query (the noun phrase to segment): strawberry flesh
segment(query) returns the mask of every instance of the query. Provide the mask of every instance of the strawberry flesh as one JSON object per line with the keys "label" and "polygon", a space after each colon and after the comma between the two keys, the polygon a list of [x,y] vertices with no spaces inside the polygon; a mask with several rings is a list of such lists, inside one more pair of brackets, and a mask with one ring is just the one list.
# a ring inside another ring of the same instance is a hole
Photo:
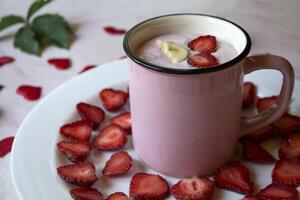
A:
{"label": "strawberry flesh", "polygon": [[66,156],[69,160],[73,162],[77,162],[86,160],[90,153],[91,149],[90,145],[86,143],[76,142],[72,142],[62,141],[57,144],[57,146],[59,151],[66,155]]}
{"label": "strawberry flesh", "polygon": [[284,136],[290,134],[300,131],[300,117],[294,116],[289,114],[285,114],[277,121],[276,121],[274,125],[276,133],[280,135],[280,136]]}
{"label": "strawberry flesh", "polygon": [[245,196],[242,200],[261,200],[257,197],[253,196],[247,196],[249,195]]}
{"label": "strawberry flesh", "polygon": [[76,141],[87,142],[89,141],[93,128],[90,122],[86,120],[81,120],[83,121],[77,121],[69,124],[63,125],[60,129],[60,134],[68,138],[70,138]]}
{"label": "strawberry flesh", "polygon": [[246,139],[252,140],[252,141],[260,143],[265,141],[269,139],[274,136],[274,127],[271,125],[264,127],[260,129],[254,131],[250,133],[243,137]]}
{"label": "strawberry flesh", "polygon": [[200,36],[197,38],[193,40],[188,43],[188,47],[193,51],[197,51],[201,53],[206,53],[215,52],[217,50],[217,46],[216,37],[214,36],[208,35],[204,35],[206,36]]}
{"label": "strawberry flesh", "polygon": [[92,69],[96,67],[96,65],[87,65],[89,66],[85,66],[79,73],[80,74]]}
{"label": "strawberry flesh", "polygon": [[122,192],[116,192],[108,196],[106,200],[130,200],[130,199],[127,195]]}
{"label": "strawberry flesh", "polygon": [[22,96],[27,100],[32,101],[37,100],[39,99],[41,95],[42,89],[41,87],[38,87],[30,85],[22,85],[17,88],[16,93]]}
{"label": "strawberry flesh", "polygon": [[256,88],[254,84],[250,82],[245,82],[243,88],[244,86],[243,95],[243,108],[248,108],[252,106],[254,104],[256,96]]}
{"label": "strawberry flesh", "polygon": [[50,59],[49,58],[48,63],[53,66],[57,69],[61,70],[65,70],[71,67],[71,63],[70,59],[66,58],[52,58],[54,59]]}
{"label": "strawberry flesh", "polygon": [[211,198],[213,192],[214,186],[213,182],[207,178],[202,178],[194,177],[190,179],[185,179],[181,180],[177,183],[171,188],[171,194],[178,200],[203,200],[207,200]]}
{"label": "strawberry flesh", "polygon": [[106,163],[104,168],[102,171],[103,175],[106,176],[118,176],[126,173],[132,167],[133,161],[131,157],[128,153],[124,151],[122,151],[114,153]]}
{"label": "strawberry flesh", "polygon": [[114,150],[119,149],[125,146],[127,142],[127,134],[121,127],[112,124],[104,128],[95,139],[93,143],[95,147],[99,150]]}
{"label": "strawberry flesh", "polygon": [[243,156],[246,160],[251,161],[257,163],[266,164],[273,163],[275,162],[275,158],[258,144],[250,140],[246,139],[242,139],[241,141],[243,148]]}
{"label": "strawberry flesh", "polygon": [[15,137],[12,136],[8,137],[4,139],[3,138],[0,142],[0,157],[4,157],[6,155],[11,151],[14,139],[14,138]]}
{"label": "strawberry flesh", "polygon": [[131,134],[131,113],[129,112],[126,112],[122,113],[112,118],[111,123],[119,126],[125,130],[128,134]]}
{"label": "strawberry flesh", "polygon": [[82,118],[88,120],[92,125],[94,129],[97,129],[98,127],[103,121],[105,117],[105,114],[103,110],[99,107],[82,102],[81,102],[77,104],[77,110],[80,114]]}
{"label": "strawberry flesh", "polygon": [[283,185],[270,184],[260,191],[259,192],[257,195],[258,199],[265,200],[298,200],[298,192],[294,187]]}
{"label": "strawberry flesh", "polygon": [[294,186],[299,186],[300,184],[300,160],[278,160],[275,164],[272,174],[273,183],[280,184],[282,184]]}
{"label": "strawberry flesh", "polygon": [[111,88],[107,88],[102,90],[99,95],[103,103],[105,108],[109,111],[116,111],[120,109],[127,101],[129,95],[127,94],[129,93],[119,90],[115,90]]}
{"label": "strawberry flesh", "polygon": [[300,135],[293,134],[288,136],[283,139],[281,146],[278,152],[279,157],[282,159],[299,159],[300,161]]}
{"label": "strawberry flesh", "polygon": [[278,96],[271,96],[269,97],[259,98],[256,103],[256,107],[258,111],[258,112],[262,112],[262,111],[266,110],[274,104],[276,103],[277,97]]}
{"label": "strawberry flesh", "polygon": [[95,171],[95,167],[92,163],[86,162],[82,163],[74,164],[58,167],[57,169],[57,172],[60,177],[64,180],[69,183],[74,184],[79,186],[88,187],[92,185],[97,181],[97,177]]}
{"label": "strawberry flesh", "polygon": [[97,190],[93,188],[87,188],[83,187],[81,188],[77,188],[70,190],[70,193],[74,200],[105,200],[105,199],[102,194],[102,193]]}
{"label": "strawberry flesh", "polygon": [[1,56],[0,59],[0,67],[5,64],[7,64],[15,61],[16,60],[12,57],[8,56]]}
{"label": "strawberry flesh", "polygon": [[200,53],[202,54],[198,54],[190,56],[187,61],[189,65],[194,66],[192,67],[203,68],[208,68],[218,64],[218,60],[214,56],[209,53]]}
{"label": "strawberry flesh", "polygon": [[126,33],[127,31],[124,29],[117,28],[112,26],[106,26],[105,28],[104,26],[104,31],[109,34],[112,35],[122,35]]}
{"label": "strawberry flesh", "polygon": [[218,187],[234,191],[239,193],[246,194],[251,194],[253,191],[253,184],[250,178],[250,175],[248,170],[246,166],[237,161],[233,161],[226,164],[217,170],[214,175],[214,181],[215,183]]}

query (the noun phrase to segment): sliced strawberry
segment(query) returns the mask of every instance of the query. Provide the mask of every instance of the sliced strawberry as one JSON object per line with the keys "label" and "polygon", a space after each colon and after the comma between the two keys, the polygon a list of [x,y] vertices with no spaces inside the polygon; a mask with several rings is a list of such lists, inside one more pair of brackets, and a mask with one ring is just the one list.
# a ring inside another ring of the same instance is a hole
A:
{"label": "sliced strawberry", "polygon": [[214,175],[214,181],[218,187],[230,190],[244,194],[251,194],[253,191],[253,184],[250,178],[250,175],[248,170],[246,166],[237,161],[233,161],[226,164],[217,170]]}
{"label": "sliced strawberry", "polygon": [[245,82],[243,88],[244,86],[243,99],[243,108],[248,108],[252,106],[254,104],[256,96],[256,89],[255,85],[251,82]]}
{"label": "sliced strawberry", "polygon": [[282,184],[294,186],[299,186],[300,184],[300,160],[278,160],[275,164],[272,174],[273,183],[280,184]]}
{"label": "sliced strawberry", "polygon": [[246,139],[242,139],[241,141],[243,148],[243,156],[246,160],[251,161],[256,163],[267,164],[275,162],[275,158],[258,144],[250,140]]}
{"label": "sliced strawberry", "polygon": [[127,92],[124,92],[120,90],[116,90],[109,88],[107,89],[103,89],[100,93],[99,95],[101,99],[103,102],[105,108],[110,111],[114,111],[118,110],[127,102],[128,96],[129,96]]}
{"label": "sliced strawberry", "polygon": [[183,179],[176,183],[171,189],[171,194],[178,200],[207,200],[211,198],[213,192],[214,186],[213,182],[207,178],[204,178],[194,177],[190,179]]}
{"label": "sliced strawberry", "polygon": [[214,56],[209,53],[200,53],[202,54],[197,54],[189,57],[187,61],[189,65],[194,66],[192,67],[202,68],[206,68],[211,67],[218,64],[218,60]]}
{"label": "sliced strawberry", "polygon": [[57,144],[58,150],[64,154],[73,162],[77,162],[87,160],[85,159],[89,156],[91,149],[90,145],[86,143],[76,142],[72,142],[62,141]]}
{"label": "sliced strawberry", "polygon": [[274,136],[274,127],[271,125],[264,127],[260,129],[254,131],[246,135],[244,138],[249,139],[256,142],[260,143],[265,141],[269,139]]}
{"label": "sliced strawberry", "polygon": [[87,120],[90,121],[94,129],[97,129],[98,127],[103,121],[105,117],[105,114],[103,110],[99,107],[82,102],[81,102],[77,104],[77,110],[80,114],[82,118]]}
{"label": "sliced strawberry", "polygon": [[214,36],[208,35],[204,35],[206,36],[200,36],[197,38],[193,40],[188,43],[188,46],[191,50],[201,52],[199,53],[210,52],[215,52],[217,50],[217,46],[216,37]]}
{"label": "sliced strawberry", "polygon": [[97,181],[97,177],[95,171],[95,166],[92,164],[88,162],[84,162],[84,163],[73,164],[59,167],[57,168],[57,172],[60,177],[67,182],[73,184],[80,186],[88,187],[92,185]]}
{"label": "sliced strawberry", "polygon": [[102,172],[104,176],[118,176],[123,174],[127,172],[132,167],[133,161],[131,157],[128,153],[124,151],[122,151],[114,153],[106,163],[106,164]]}
{"label": "sliced strawberry", "polygon": [[256,107],[259,113],[260,112],[261,112],[265,110],[275,103],[276,103],[277,97],[278,96],[271,96],[269,97],[259,98],[256,103]]}
{"label": "sliced strawberry", "polygon": [[242,200],[262,200],[257,197],[253,196],[247,196],[249,195],[245,196]]}
{"label": "sliced strawberry", "polygon": [[77,121],[69,124],[63,125],[60,129],[60,134],[64,136],[72,139],[77,141],[88,142],[89,140],[93,129],[91,124],[90,122],[86,120],[81,120],[83,121]]}
{"label": "sliced strawberry", "polygon": [[119,126],[125,130],[128,134],[131,134],[131,113],[129,112],[126,112],[122,113],[112,118],[111,123]]}
{"label": "sliced strawberry", "polygon": [[282,159],[299,159],[300,161],[300,135],[292,134],[294,135],[290,135],[283,139],[281,146],[278,152],[279,157]]}
{"label": "sliced strawberry", "polygon": [[40,98],[42,90],[42,88],[40,87],[29,85],[22,85],[17,88],[16,93],[22,96],[27,100],[31,101],[38,100]]}
{"label": "sliced strawberry", "polygon": [[101,131],[94,141],[94,146],[99,150],[114,150],[119,149],[125,146],[127,142],[127,133],[120,127],[116,125],[110,125],[101,130]]}
{"label": "sliced strawberry", "polygon": [[283,185],[270,184],[260,191],[259,192],[257,195],[258,199],[265,200],[298,200],[298,192],[294,187]]}
{"label": "sliced strawberry", "polygon": [[300,131],[300,117],[295,116],[288,114],[284,114],[276,123],[275,121],[275,125],[274,125],[276,133],[282,136],[286,136],[285,135],[294,133]]}
{"label": "sliced strawberry", "polygon": [[14,62],[15,59],[13,57],[7,56],[1,56],[0,59],[0,67],[5,64],[7,64],[13,62]]}
{"label": "sliced strawberry", "polygon": [[4,139],[3,138],[0,142],[0,157],[3,157],[8,154],[11,150],[13,144],[14,138],[15,137],[12,136],[8,137]]}
{"label": "sliced strawberry", "polygon": [[71,63],[70,59],[66,58],[52,58],[54,59],[50,59],[49,58],[48,63],[51,65],[60,70],[64,70],[69,68],[71,67]]}
{"label": "sliced strawberry", "polygon": [[92,69],[96,67],[96,65],[88,65],[84,67],[79,73],[80,74]]}
{"label": "sliced strawberry", "polygon": [[83,187],[81,188],[77,188],[70,190],[70,193],[74,200],[105,200],[105,199],[102,194],[102,193],[97,190],[93,188],[87,188]]}
{"label": "sliced strawberry", "polygon": [[127,31],[124,29],[117,28],[112,26],[106,26],[105,28],[104,26],[104,31],[109,34],[112,35],[122,35],[126,33]]}
{"label": "sliced strawberry", "polygon": [[163,200],[169,196],[170,192],[168,184],[166,180],[159,175],[150,174],[144,173],[137,173],[132,177],[130,185],[130,197],[134,198],[136,200]]}
{"label": "sliced strawberry", "polygon": [[122,192],[116,192],[108,196],[106,200],[129,200],[132,198],[130,198],[125,194]]}

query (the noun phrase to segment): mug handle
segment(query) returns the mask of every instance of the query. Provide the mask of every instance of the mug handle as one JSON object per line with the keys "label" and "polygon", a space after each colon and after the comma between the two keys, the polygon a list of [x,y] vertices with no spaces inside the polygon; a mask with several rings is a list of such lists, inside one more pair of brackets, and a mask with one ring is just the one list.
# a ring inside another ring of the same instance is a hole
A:
{"label": "mug handle", "polygon": [[282,73],[283,77],[282,85],[280,93],[276,101],[276,103],[266,110],[254,116],[247,117],[241,120],[241,131],[240,136],[243,136],[251,132],[273,123],[285,113],[290,102],[291,97],[293,92],[294,84],[294,72],[292,67],[288,60],[282,57],[273,55],[258,55],[256,56],[252,56],[245,58],[243,64],[243,68],[245,75],[257,70],[264,69],[274,69],[279,71]]}

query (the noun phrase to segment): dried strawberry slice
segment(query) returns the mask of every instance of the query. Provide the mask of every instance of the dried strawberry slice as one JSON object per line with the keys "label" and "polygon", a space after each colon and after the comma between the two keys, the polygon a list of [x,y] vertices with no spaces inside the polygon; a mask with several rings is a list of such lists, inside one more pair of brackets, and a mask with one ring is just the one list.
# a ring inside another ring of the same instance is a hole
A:
{"label": "dried strawberry slice", "polygon": [[94,129],[97,129],[98,127],[103,121],[105,117],[105,113],[104,112],[101,108],[94,105],[88,104],[83,102],[79,102],[81,103],[78,103],[76,107],[77,107],[77,111],[79,112],[83,119],[90,121]]}
{"label": "dried strawberry slice", "polygon": [[116,192],[108,196],[106,200],[129,200],[132,198],[130,198],[125,194],[122,192]]}
{"label": "dried strawberry slice", "polygon": [[127,172],[132,167],[133,161],[131,157],[128,153],[124,151],[119,151],[121,152],[114,153],[106,163],[104,168],[102,172],[104,176],[118,176],[123,174]]}
{"label": "dried strawberry slice", "polygon": [[275,133],[274,127],[271,125],[264,127],[260,129],[254,131],[246,135],[244,138],[247,139],[260,143],[265,141],[269,139],[274,136],[274,131]]}
{"label": "dried strawberry slice", "polygon": [[106,26],[105,28],[104,26],[104,31],[109,34],[112,35],[122,35],[126,33],[127,31],[124,29],[117,28],[112,26]]}
{"label": "dried strawberry slice", "polygon": [[256,88],[254,84],[250,82],[245,82],[243,88],[244,86],[243,99],[243,108],[248,108],[252,106],[254,104],[256,96]]}
{"label": "dried strawberry slice", "polygon": [[300,160],[278,160],[275,164],[272,174],[273,183],[280,184],[282,184],[294,186],[299,186],[300,184]]}
{"label": "dried strawberry slice", "polygon": [[51,65],[60,70],[64,70],[69,68],[71,67],[71,63],[70,59],[66,58],[51,58],[53,59],[49,59],[48,62]]}
{"label": "dried strawberry slice", "polygon": [[12,57],[8,56],[1,56],[0,59],[0,67],[5,64],[7,64],[15,61],[16,60]]}
{"label": "dried strawberry slice", "polygon": [[96,67],[96,65],[88,65],[84,67],[79,73],[80,74],[92,69]]}
{"label": "dried strawberry slice", "polygon": [[251,194],[253,191],[253,184],[250,178],[250,175],[248,170],[246,166],[237,161],[233,161],[226,164],[217,170],[214,175],[214,181],[218,187],[230,190],[244,194]]}
{"label": "dried strawberry slice", "polygon": [[265,200],[297,200],[298,198],[298,192],[294,187],[283,185],[270,184],[260,191],[257,195],[258,199]]}
{"label": "dried strawberry slice", "polygon": [[202,68],[206,68],[211,67],[218,64],[218,60],[212,55],[208,53],[200,53],[202,54],[197,54],[189,57],[187,61],[189,65],[194,66],[192,67]]}
{"label": "dried strawberry slice", "polygon": [[4,139],[3,138],[0,142],[0,157],[4,157],[6,155],[11,151],[14,139],[14,138],[15,137],[12,136],[8,137]]}
{"label": "dried strawberry slice", "polygon": [[132,178],[130,184],[130,197],[134,198],[136,200],[163,200],[167,198],[169,196],[170,192],[168,184],[166,180],[159,175],[150,174],[144,173],[136,173]]}
{"label": "dried strawberry slice", "polygon": [[275,105],[278,96],[271,96],[269,97],[259,98],[256,103],[256,107],[259,113],[260,112],[261,112],[267,109],[273,105],[274,103]]}
{"label": "dried strawberry slice", "polygon": [[204,35],[206,36],[200,36],[197,38],[193,40],[188,43],[188,46],[191,50],[201,52],[199,53],[210,52],[215,52],[217,50],[217,46],[216,37],[214,36],[208,35]]}
{"label": "dried strawberry slice", "polygon": [[131,134],[131,113],[129,112],[126,112],[122,113],[112,118],[111,123],[119,126],[125,130],[128,134]]}
{"label": "dried strawberry slice", "polygon": [[300,135],[292,134],[294,135],[290,135],[283,139],[281,146],[278,152],[279,157],[282,159],[299,159],[300,161]]}
{"label": "dried strawberry slice", "polygon": [[27,100],[31,101],[38,100],[40,97],[42,92],[42,88],[40,87],[29,85],[22,85],[17,88],[16,93],[22,96]]}
{"label": "dried strawberry slice", "polygon": [[58,150],[67,156],[72,162],[76,162],[83,161],[87,158],[90,153],[91,149],[90,145],[86,143],[76,142],[72,142],[62,141],[57,144]]}
{"label": "dried strawberry slice", "polygon": [[194,177],[190,179],[185,179],[181,180],[174,185],[171,189],[171,194],[178,200],[189,200],[198,199],[203,200],[212,198],[211,197],[213,192],[214,186],[213,182],[207,178],[204,178]]}
{"label": "dried strawberry slice", "polygon": [[111,88],[106,88],[101,91],[99,95],[103,103],[105,108],[110,111],[115,111],[120,109],[127,101],[129,95],[127,94],[129,93],[120,90],[116,90]]}
{"label": "dried strawberry slice", "polygon": [[81,188],[77,188],[70,190],[70,193],[74,200],[105,200],[105,199],[102,194],[102,193],[97,190],[93,188],[89,188],[83,187]]}
{"label": "dried strawberry slice", "polygon": [[300,131],[300,117],[294,116],[290,114],[285,114],[277,121],[276,121],[274,125],[276,133],[280,135],[280,136],[284,136],[290,134]]}
{"label": "dried strawberry slice", "polygon": [[64,136],[72,139],[76,141],[87,142],[89,141],[93,128],[90,122],[86,120],[81,120],[83,121],[77,121],[69,124],[63,125],[60,129],[60,134]]}

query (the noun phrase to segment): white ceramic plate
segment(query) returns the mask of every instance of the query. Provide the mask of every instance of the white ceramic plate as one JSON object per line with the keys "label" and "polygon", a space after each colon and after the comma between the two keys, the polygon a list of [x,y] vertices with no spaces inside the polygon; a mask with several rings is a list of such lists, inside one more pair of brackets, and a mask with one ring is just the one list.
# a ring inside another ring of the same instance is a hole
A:
{"label": "white ceramic plate", "polygon": [[[59,135],[58,131],[60,126],[64,124],[80,118],[76,112],[75,105],[82,100],[102,106],[97,93],[102,89],[108,87],[112,87],[126,90],[128,82],[128,67],[125,60],[122,60],[100,66],[95,69],[80,75],[67,82],[52,92],[39,103],[30,113],[26,118],[20,127],[15,139],[12,152],[11,167],[13,182],[20,200],[71,200],[69,191],[73,186],[62,181],[56,174],[56,168],[69,162],[56,150],[56,143],[62,139]],[[130,137],[126,149],[135,161],[134,166],[126,176],[122,176],[118,178],[105,178],[101,176],[101,171],[106,161],[110,156],[112,152],[104,152],[92,153],[89,160],[95,163],[99,180],[94,186],[102,192],[105,196],[118,191],[128,194],[130,179],[136,172],[141,171],[152,173],[158,173],[148,168],[139,161],[133,150]],[[255,82],[258,86],[260,96],[265,96],[279,93],[282,78],[280,74],[271,70],[264,70],[250,75],[245,79]],[[245,162],[250,169],[255,185],[256,189],[264,187],[271,182],[271,172],[273,165],[262,165]],[[212,200],[235,200],[243,198],[240,194],[216,188]],[[295,91],[293,96],[292,113],[300,115],[300,81],[296,81],[295,86]],[[264,147],[277,158],[277,148],[280,142],[277,138],[263,144]],[[178,179],[163,175],[171,185],[177,182]],[[123,110],[128,110],[127,104]],[[109,116],[115,115],[110,112]]]}

